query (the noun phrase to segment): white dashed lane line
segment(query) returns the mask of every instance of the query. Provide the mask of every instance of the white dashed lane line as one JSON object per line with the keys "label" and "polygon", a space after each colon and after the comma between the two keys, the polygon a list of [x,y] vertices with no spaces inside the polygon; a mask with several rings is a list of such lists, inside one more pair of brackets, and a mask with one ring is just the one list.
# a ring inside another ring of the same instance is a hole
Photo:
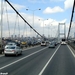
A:
{"label": "white dashed lane line", "polygon": [[58,47],[50,58],[46,64],[38,75],[42,75],[48,65],[51,61],[54,56],[58,50],[60,46],[60,44]]}
{"label": "white dashed lane line", "polygon": [[72,50],[73,48],[68,45],[67,46],[71,52],[74,57],[75,57],[75,55],[73,51]]}
{"label": "white dashed lane line", "polygon": [[5,68],[14,64],[18,62],[31,56],[44,50],[49,47],[44,47],[46,48],[43,48],[30,54],[24,57],[22,57],[22,58],[15,61],[2,67],[0,69],[1,70]]}

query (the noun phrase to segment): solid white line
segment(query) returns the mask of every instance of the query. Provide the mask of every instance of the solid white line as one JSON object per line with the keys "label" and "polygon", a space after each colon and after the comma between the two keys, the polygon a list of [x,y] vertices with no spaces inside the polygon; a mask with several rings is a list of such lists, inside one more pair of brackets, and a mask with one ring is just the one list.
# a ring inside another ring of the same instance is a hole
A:
{"label": "solid white line", "polygon": [[50,58],[46,64],[38,75],[42,75],[48,65],[51,61],[54,56],[58,50],[60,46],[60,44],[58,47]]}
{"label": "solid white line", "polygon": [[46,48],[41,49],[38,51],[32,53],[20,59],[13,62],[2,67],[0,69],[1,70],[5,68],[18,62],[31,56],[37,53],[42,51],[47,48],[49,47],[44,47]]}
{"label": "solid white line", "polygon": [[72,48],[73,50],[72,46],[70,49],[70,46],[67,45],[67,46],[71,52],[74,57],[75,57],[75,55],[71,49]]}

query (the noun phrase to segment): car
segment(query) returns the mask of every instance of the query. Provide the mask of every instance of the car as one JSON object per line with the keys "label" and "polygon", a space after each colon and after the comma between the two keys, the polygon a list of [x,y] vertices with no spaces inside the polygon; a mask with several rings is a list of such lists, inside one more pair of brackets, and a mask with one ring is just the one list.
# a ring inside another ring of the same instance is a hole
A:
{"label": "car", "polygon": [[50,42],[49,44],[49,48],[55,48],[55,43],[54,42]]}
{"label": "car", "polygon": [[47,46],[47,42],[46,41],[42,41],[41,44],[41,46]]}
{"label": "car", "polygon": [[61,45],[66,45],[66,43],[67,42],[63,41],[62,40]]}
{"label": "car", "polygon": [[9,46],[5,48],[4,52],[5,56],[10,55],[16,55],[16,56],[20,54],[22,54],[22,49],[18,46]]}
{"label": "car", "polygon": [[22,41],[20,46],[22,47],[20,48],[27,47],[28,45],[27,41]]}

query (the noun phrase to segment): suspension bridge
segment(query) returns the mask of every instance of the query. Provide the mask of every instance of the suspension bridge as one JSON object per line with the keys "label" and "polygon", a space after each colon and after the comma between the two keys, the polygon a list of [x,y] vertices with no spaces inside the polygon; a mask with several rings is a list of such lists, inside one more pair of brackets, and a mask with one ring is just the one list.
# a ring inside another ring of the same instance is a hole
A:
{"label": "suspension bridge", "polygon": [[[50,21],[47,19],[37,19],[37,21],[36,21],[33,16],[34,21],[29,22],[23,13],[19,12],[15,6],[14,8],[14,6],[10,1],[6,0],[1,0],[1,11],[0,28],[0,75],[6,74],[7,75],[75,75],[75,0],[74,0],[72,9],[71,13],[70,17],[71,16],[69,24],[69,28],[68,31],[66,30],[67,24],[65,23],[60,23],[62,22],[56,23],[58,24],[54,26],[53,23],[56,21],[54,20]],[[4,48],[7,43],[8,42],[13,42],[17,43],[17,45],[21,47],[23,52],[23,54],[22,55],[17,57],[17,58],[10,56],[12,57],[5,57],[3,52],[4,52],[5,49]],[[41,46],[40,44],[42,41],[46,41],[47,43],[53,41],[57,44],[55,47],[56,48],[48,48],[48,46]],[[35,26],[35,21],[39,23],[40,25],[40,21],[42,23],[42,27],[41,30],[37,27],[39,26]],[[61,44],[63,41],[66,42],[66,45],[63,45]],[[48,20],[50,25],[45,24]],[[12,10],[11,12],[8,8],[8,5]],[[11,15],[10,13],[12,13],[12,17]],[[15,16],[15,20],[14,18]]]}

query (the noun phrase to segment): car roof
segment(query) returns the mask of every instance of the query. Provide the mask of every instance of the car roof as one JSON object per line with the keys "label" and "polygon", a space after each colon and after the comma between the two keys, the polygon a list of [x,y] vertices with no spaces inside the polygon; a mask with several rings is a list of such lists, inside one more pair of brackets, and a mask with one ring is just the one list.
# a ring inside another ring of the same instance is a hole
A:
{"label": "car roof", "polygon": [[5,47],[18,47],[15,45],[8,45]]}
{"label": "car roof", "polygon": [[12,42],[8,42],[8,44],[17,44],[13,42]]}

